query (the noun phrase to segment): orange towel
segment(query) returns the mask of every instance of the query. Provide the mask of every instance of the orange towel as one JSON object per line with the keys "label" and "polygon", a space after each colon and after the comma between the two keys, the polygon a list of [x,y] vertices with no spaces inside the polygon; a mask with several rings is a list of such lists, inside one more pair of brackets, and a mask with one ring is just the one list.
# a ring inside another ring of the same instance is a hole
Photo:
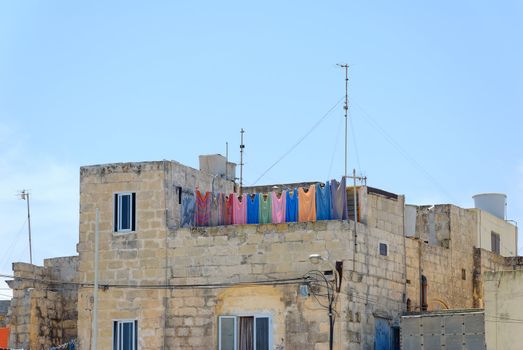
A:
{"label": "orange towel", "polygon": [[298,188],[298,205],[299,209],[298,214],[298,222],[316,221],[316,204],[315,185],[311,185],[306,193],[302,187]]}

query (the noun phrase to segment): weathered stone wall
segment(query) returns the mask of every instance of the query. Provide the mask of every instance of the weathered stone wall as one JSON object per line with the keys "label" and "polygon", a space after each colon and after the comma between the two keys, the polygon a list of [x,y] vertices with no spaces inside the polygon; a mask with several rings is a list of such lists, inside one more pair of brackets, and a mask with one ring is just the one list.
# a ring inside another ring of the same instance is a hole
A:
{"label": "weathered stone wall", "polygon": [[[274,282],[251,285],[262,281],[299,278],[312,269],[331,270],[328,265],[313,266],[308,259],[309,254],[320,253],[332,262],[343,261],[343,280],[341,292],[337,297],[335,335],[336,345],[345,348],[352,346],[370,350],[373,346],[375,317],[382,317],[398,325],[400,313],[404,311],[404,245],[402,213],[403,197],[392,199],[369,194],[374,206],[366,211],[373,225],[358,224],[356,246],[353,222],[330,221],[273,225],[244,225],[187,229],[169,229],[170,185],[189,185],[184,174],[175,172],[165,161],[81,168],[80,238],[78,248],[80,259],[80,282],[93,283],[95,208],[100,208],[100,284],[98,316],[98,348],[111,348],[113,320],[138,319],[139,349],[208,349],[216,346],[218,315],[266,313],[272,316],[273,344],[276,349],[324,349],[328,343],[328,313],[312,295],[307,297],[299,296],[297,284],[280,285]],[[137,231],[129,233],[115,233],[112,228],[113,194],[120,191],[136,192]],[[91,344],[92,287],[80,288],[78,305],[80,349],[89,349]],[[379,255],[379,243],[388,244],[388,256]],[[209,178],[205,178],[199,186],[210,186]],[[226,284],[219,287],[208,284]],[[325,304],[324,297],[318,299]]]}
{"label": "weathered stone wall", "polygon": [[[101,283],[142,286],[147,284],[162,287],[164,270],[168,272],[168,283],[174,287],[170,289],[117,288],[111,287],[99,293],[99,348],[109,348],[112,340],[112,321],[119,319],[138,319],[140,349],[211,349],[216,345],[218,315],[267,313],[272,316],[274,345],[287,349],[314,349],[326,347],[328,342],[328,322],[327,311],[321,307],[313,296],[303,297],[298,295],[298,284],[279,285],[275,282],[253,286],[248,284],[271,280],[298,278],[315,268],[308,259],[309,254],[318,253],[328,257],[330,261],[344,261],[342,289],[336,304],[337,317],[335,339],[344,348],[358,344],[364,348],[372,348],[374,336],[374,316],[378,315],[397,323],[403,307],[403,265],[402,236],[388,233],[378,229],[367,230],[364,225],[359,225],[360,251],[354,256],[351,228],[347,222],[330,221],[325,222],[272,225],[246,225],[199,229],[181,229],[168,233],[167,248],[161,246],[167,242],[161,238],[157,239],[158,247],[133,248],[134,258],[103,258],[99,266],[107,266],[107,270],[101,269]],[[90,310],[92,289],[81,289],[79,305],[81,350],[89,347]],[[390,243],[388,256],[379,256],[378,245],[384,238]],[[139,267],[154,264],[159,267],[141,276],[135,276]],[[130,272],[126,275],[120,274],[110,267],[120,263]],[[163,249],[167,252],[167,265],[158,253]],[[226,283],[222,288],[203,287]],[[123,240],[130,242],[136,239],[126,235]],[[322,265],[320,270],[330,270],[329,265]],[[155,254],[161,258],[146,258]],[[107,276],[115,276],[108,281]]]}
{"label": "weathered stone wall", "polygon": [[[168,213],[166,195],[169,190],[165,174],[169,172],[168,161],[141,163],[127,163],[98,166],[82,167],[80,177],[80,234],[77,249],[80,259],[79,278],[82,283],[94,283],[94,252],[96,207],[100,212],[99,223],[100,234],[99,243],[99,280],[101,285],[125,281],[125,284],[164,284],[168,282],[166,272],[166,225]],[[98,329],[99,349],[110,349],[112,345],[112,319],[139,319],[147,328],[146,332],[141,326],[140,336],[141,343],[149,344],[144,348],[161,349],[163,345],[164,304],[167,290],[149,290],[115,289],[111,288],[105,293],[99,292],[98,318],[101,324]],[[113,197],[115,192],[136,192],[136,231],[127,233],[113,232]],[[79,289],[78,306],[78,336],[80,349],[91,349],[92,328],[93,289],[87,287]],[[126,302],[130,300],[135,306],[129,310]]]}
{"label": "weathered stone wall", "polygon": [[52,259],[45,259],[43,267],[33,265],[25,263],[13,263],[13,270],[15,279],[8,282],[13,291],[9,323],[10,323],[10,346],[14,348],[29,348],[35,350],[46,349],[52,346],[59,345],[77,337],[77,301],[78,289],[76,283],[78,264],[78,257],[63,257]]}
{"label": "weathered stone wall", "polygon": [[429,310],[436,310],[450,308],[470,308],[474,306],[473,289],[474,263],[474,250],[476,234],[476,227],[475,214],[469,210],[450,205],[440,205],[431,207],[418,207],[415,237],[407,237],[406,241],[407,249],[407,293],[412,305],[412,311],[420,311],[420,278],[422,274],[427,278],[428,286],[427,300]]}

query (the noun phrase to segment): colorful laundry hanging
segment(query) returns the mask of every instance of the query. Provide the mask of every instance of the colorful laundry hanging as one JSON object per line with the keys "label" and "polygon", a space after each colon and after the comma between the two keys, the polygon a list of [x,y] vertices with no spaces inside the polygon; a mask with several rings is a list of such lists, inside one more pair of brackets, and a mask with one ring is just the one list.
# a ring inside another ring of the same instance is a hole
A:
{"label": "colorful laundry hanging", "polygon": [[181,197],[180,227],[190,227],[194,226],[195,213],[196,207],[196,201],[195,196],[193,191],[182,190]]}
{"label": "colorful laundry hanging", "polygon": [[332,205],[331,218],[333,220],[346,220],[348,217],[347,203],[346,182],[345,177],[342,177],[341,183],[335,180],[331,180],[331,201]]}
{"label": "colorful laundry hanging", "polygon": [[195,224],[197,226],[209,226],[211,217],[211,193],[207,191],[204,195],[198,190],[196,190],[196,201]]}
{"label": "colorful laundry hanging", "polygon": [[231,195],[233,199],[233,219],[232,223],[235,224],[246,224],[247,222],[247,205],[246,196],[244,195],[242,199],[242,200],[233,193]]}
{"label": "colorful laundry hanging", "polygon": [[247,201],[247,224],[258,224],[259,222],[259,195],[260,194],[256,193],[255,194],[251,194],[247,195],[246,199]]}
{"label": "colorful laundry hanging", "polygon": [[276,224],[283,223],[285,222],[286,216],[286,191],[283,191],[279,197],[278,196],[276,192],[271,192],[272,216],[272,223]]}
{"label": "colorful laundry hanging", "polygon": [[272,200],[270,192],[269,194],[259,194],[259,224],[268,224],[272,223],[272,206],[271,204]]}
{"label": "colorful laundry hanging", "polygon": [[229,225],[233,224],[233,199],[236,195],[233,193],[229,194],[231,195],[225,197],[225,210],[224,225]]}
{"label": "colorful laundry hanging", "polygon": [[286,194],[286,205],[285,222],[297,222],[298,220],[298,191],[295,187],[294,191],[287,191]]}
{"label": "colorful laundry hanging", "polygon": [[219,226],[223,225],[224,221],[225,211],[225,196],[221,193],[213,193],[211,203],[211,215],[210,226]]}
{"label": "colorful laundry hanging", "polygon": [[331,220],[331,210],[332,212],[331,203],[331,194],[330,185],[328,181],[327,181],[324,186],[318,185],[316,188],[316,220]]}
{"label": "colorful laundry hanging", "polygon": [[298,214],[298,218],[299,222],[309,222],[316,221],[316,196],[315,185],[311,185],[306,193],[305,189],[301,187],[298,188],[298,199],[299,197],[298,206],[299,209]]}

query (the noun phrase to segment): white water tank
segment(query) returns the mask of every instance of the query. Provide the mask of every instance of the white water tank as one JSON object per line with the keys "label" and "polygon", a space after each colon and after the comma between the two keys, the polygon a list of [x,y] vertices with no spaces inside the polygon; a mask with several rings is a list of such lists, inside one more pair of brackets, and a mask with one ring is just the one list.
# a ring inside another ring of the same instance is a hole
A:
{"label": "white water tank", "polygon": [[505,220],[506,216],[507,200],[506,194],[500,193],[481,193],[473,196],[475,207],[482,210],[487,212],[499,218]]}

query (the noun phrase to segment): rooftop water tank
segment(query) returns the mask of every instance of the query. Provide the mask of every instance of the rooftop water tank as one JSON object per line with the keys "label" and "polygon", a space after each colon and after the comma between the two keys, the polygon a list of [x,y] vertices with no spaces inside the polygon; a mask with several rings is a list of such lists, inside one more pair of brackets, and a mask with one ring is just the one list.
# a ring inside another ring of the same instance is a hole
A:
{"label": "rooftop water tank", "polygon": [[473,196],[475,207],[482,210],[487,212],[499,218],[505,220],[506,216],[507,200],[506,194],[500,193],[481,193]]}

